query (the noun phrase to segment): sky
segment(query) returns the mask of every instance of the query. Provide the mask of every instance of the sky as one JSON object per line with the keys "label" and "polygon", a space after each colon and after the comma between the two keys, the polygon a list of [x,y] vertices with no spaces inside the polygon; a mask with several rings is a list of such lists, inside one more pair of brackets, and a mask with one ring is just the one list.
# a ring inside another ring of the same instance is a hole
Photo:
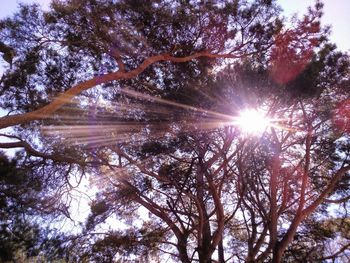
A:
{"label": "sky", "polygon": [[[323,0],[324,6],[324,15],[321,20],[324,25],[331,25],[332,27],[331,40],[337,45],[340,50],[345,51],[350,51],[350,11],[350,0]],[[306,12],[307,7],[314,4],[316,2],[313,0],[276,0],[282,7],[284,11],[284,16],[289,16],[295,13],[299,13],[299,17]]]}
{"label": "sky", "polygon": [[[331,38],[332,42],[336,43],[339,49],[343,51],[350,51],[350,17],[349,13],[350,9],[350,0],[323,0],[324,4],[324,16],[322,20],[324,25],[332,25],[332,31]],[[283,8],[285,16],[290,16],[295,13],[299,13],[299,16],[306,12],[308,6],[313,5],[315,1],[313,0],[277,0],[277,3]],[[48,9],[49,7],[50,0],[0,0],[0,18],[10,15],[16,10],[18,3],[31,3],[35,2],[40,4],[43,8]]]}
{"label": "sky", "polygon": [[[331,38],[332,42],[336,43],[339,49],[350,52],[350,15],[348,14],[350,10],[350,0],[324,0],[325,5],[324,10],[323,25],[332,25],[332,31]],[[283,13],[287,18],[296,13],[300,16],[306,12],[308,6],[312,5],[315,1],[311,0],[277,0],[278,4],[284,9]],[[15,12],[19,3],[39,3],[44,9],[48,9],[49,7],[50,0],[0,0],[0,19],[9,16]],[[86,206],[87,202],[85,200],[85,205],[76,210],[77,214],[81,213],[82,215],[87,213],[88,207]],[[0,111],[0,116],[4,115],[4,112]],[[0,65],[0,76],[2,70]],[[73,215],[76,219],[78,217]],[[84,185],[83,188],[88,186]]]}

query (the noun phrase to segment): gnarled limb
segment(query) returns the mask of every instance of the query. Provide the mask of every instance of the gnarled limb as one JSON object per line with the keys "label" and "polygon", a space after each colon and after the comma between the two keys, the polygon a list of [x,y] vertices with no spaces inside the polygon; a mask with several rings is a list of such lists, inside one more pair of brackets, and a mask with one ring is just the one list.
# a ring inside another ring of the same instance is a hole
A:
{"label": "gnarled limb", "polygon": [[146,59],[136,68],[130,71],[126,72],[121,69],[118,71],[98,76],[80,83],[74,86],[55,98],[52,102],[41,108],[31,112],[21,114],[11,115],[0,118],[0,129],[13,126],[30,122],[30,121],[46,119],[59,109],[66,104],[71,102],[74,97],[85,91],[103,83],[125,79],[131,79],[142,73],[148,67],[157,62],[166,61],[177,63],[187,62],[201,57],[214,58],[239,58],[250,55],[252,54],[237,55],[232,53],[220,54],[214,54],[207,51],[199,52],[185,57],[174,57],[167,53],[153,56]]}

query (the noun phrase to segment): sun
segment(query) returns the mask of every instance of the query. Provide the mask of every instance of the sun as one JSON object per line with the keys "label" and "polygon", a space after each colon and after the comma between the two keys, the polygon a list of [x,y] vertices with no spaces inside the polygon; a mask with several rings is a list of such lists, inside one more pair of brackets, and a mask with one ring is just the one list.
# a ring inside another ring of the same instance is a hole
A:
{"label": "sun", "polygon": [[236,125],[243,132],[249,134],[257,135],[258,134],[262,134],[270,125],[271,127],[271,120],[261,111],[254,109],[246,109],[241,112],[240,112],[239,116],[234,119],[234,125]]}

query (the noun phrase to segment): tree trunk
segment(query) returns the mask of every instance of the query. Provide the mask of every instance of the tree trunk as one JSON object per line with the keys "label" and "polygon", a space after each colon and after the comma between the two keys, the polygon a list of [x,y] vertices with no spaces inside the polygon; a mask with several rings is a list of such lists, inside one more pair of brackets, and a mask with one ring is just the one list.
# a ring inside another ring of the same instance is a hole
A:
{"label": "tree trunk", "polygon": [[209,220],[206,213],[205,214],[205,222],[203,223],[202,234],[202,238],[200,246],[198,249],[199,262],[202,263],[210,263],[211,261],[212,250],[211,249],[211,242],[212,238],[211,236]]}
{"label": "tree trunk", "polygon": [[285,249],[283,249],[278,245],[274,248],[273,252],[272,263],[279,263],[281,262],[284,250]]}
{"label": "tree trunk", "polygon": [[221,238],[218,245],[218,259],[219,263],[223,263],[225,262],[224,255],[223,241],[222,238]]}
{"label": "tree trunk", "polygon": [[191,262],[188,256],[187,251],[187,240],[178,240],[177,247],[177,248],[179,252],[180,261],[183,263],[191,263]]}
{"label": "tree trunk", "polygon": [[[204,176],[205,166],[200,158],[199,165],[196,177],[197,181],[197,198],[200,208],[201,212],[201,216],[200,221],[201,221],[199,230],[201,238],[199,239],[198,250],[199,263],[211,263],[211,257],[212,253],[211,244],[212,239],[209,218],[205,202],[204,193]],[[202,156],[204,156],[204,152],[202,152]]]}

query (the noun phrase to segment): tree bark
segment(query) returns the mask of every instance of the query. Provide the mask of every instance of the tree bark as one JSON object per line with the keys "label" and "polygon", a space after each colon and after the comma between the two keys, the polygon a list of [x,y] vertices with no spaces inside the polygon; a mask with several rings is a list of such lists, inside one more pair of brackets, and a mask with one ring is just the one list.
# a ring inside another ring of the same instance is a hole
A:
{"label": "tree bark", "polygon": [[281,262],[284,251],[284,249],[283,249],[278,245],[276,245],[273,251],[272,263],[279,263]]}
{"label": "tree bark", "polygon": [[188,258],[187,247],[187,238],[183,237],[178,239],[177,248],[179,252],[180,261],[184,263],[191,263],[191,261],[189,257]]}
{"label": "tree bark", "polygon": [[224,255],[223,239],[221,238],[218,245],[218,257],[219,263],[223,263],[225,262]]}
{"label": "tree bark", "polygon": [[0,118],[0,129],[30,122],[30,121],[47,119],[52,116],[52,114],[66,104],[70,103],[72,99],[81,93],[96,86],[97,85],[123,79],[130,79],[135,77],[141,73],[152,64],[163,61],[169,61],[175,63],[180,63],[187,62],[200,57],[215,58],[239,58],[248,56],[252,54],[236,55],[231,53],[225,54],[213,54],[208,51],[201,51],[185,57],[174,57],[167,53],[153,56],[146,59],[135,69],[127,72],[121,70],[95,77],[91,79],[82,82],[70,88],[60,95],[56,97],[53,101],[39,109],[34,111],[25,113],[6,116]]}

